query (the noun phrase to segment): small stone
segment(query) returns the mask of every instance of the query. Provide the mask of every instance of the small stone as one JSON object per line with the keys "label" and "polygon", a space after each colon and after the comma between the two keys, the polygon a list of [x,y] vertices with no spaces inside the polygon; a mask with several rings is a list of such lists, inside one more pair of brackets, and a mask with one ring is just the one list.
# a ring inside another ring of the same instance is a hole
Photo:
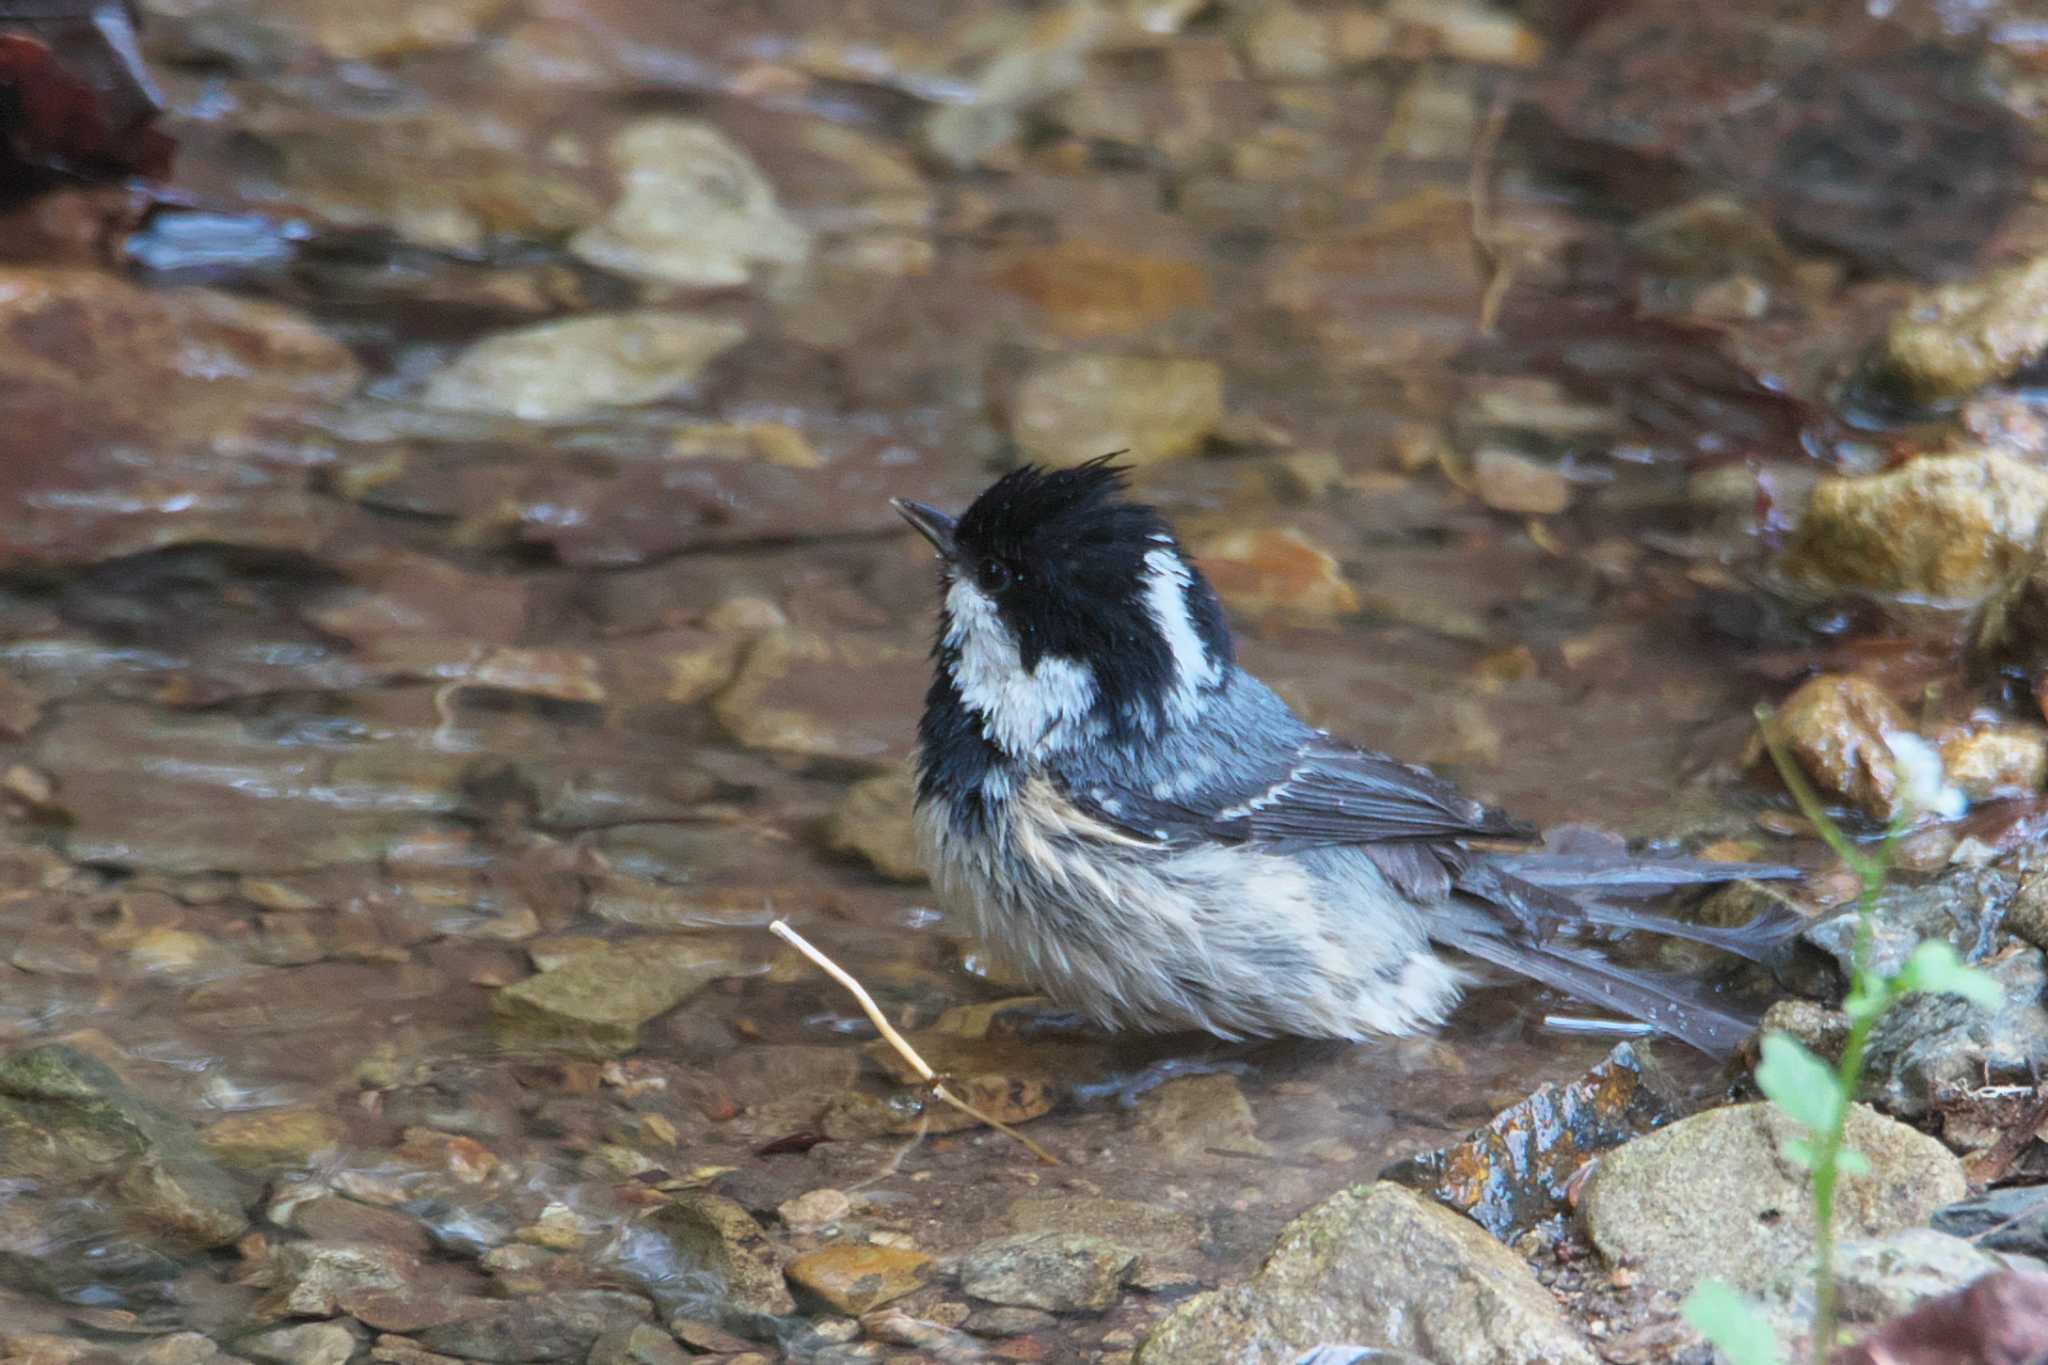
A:
{"label": "small stone", "polygon": [[809,1191],[778,1206],[777,1213],[786,1227],[798,1231],[807,1231],[833,1224],[845,1218],[852,1211],[852,1199],[842,1191],[830,1188],[822,1188]]}
{"label": "small stone", "polygon": [[1780,1033],[1790,1037],[1832,1066],[1838,1060],[1847,1036],[1849,1024],[1846,1014],[1813,1001],[1795,998],[1776,1001],[1765,1012],[1759,1024],[1760,1034]]}
{"label": "small stone", "polygon": [[1294,1219],[1250,1282],[1190,1298],[1160,1322],[1137,1352],[1138,1365],[1172,1365],[1184,1361],[1289,1360],[1326,1342],[1359,1341],[1417,1353],[1431,1360],[1485,1362],[1489,1365],[1595,1365],[1596,1357],[1522,1259],[1467,1218],[1401,1186],[1380,1183],[1344,1191]]}
{"label": "small stone", "polygon": [[902,882],[921,882],[926,879],[914,824],[915,781],[907,771],[874,776],[854,784],[833,814],[828,833],[828,843],[834,850],[858,854],[885,876]]}
{"label": "small stone", "polygon": [[338,1146],[347,1132],[341,1120],[326,1111],[308,1106],[259,1111],[222,1118],[200,1132],[200,1140],[218,1157],[232,1165],[247,1168],[303,1163],[318,1153]]}
{"label": "small stone", "polygon": [[1207,1157],[1212,1150],[1263,1155],[1269,1150],[1256,1135],[1256,1119],[1235,1078],[1224,1073],[1173,1080],[1155,1088],[1141,1098],[1136,1128],[1140,1139],[1157,1148],[1170,1161],[1177,1163]]}
{"label": "small stone", "polygon": [[1359,611],[1360,599],[1332,553],[1295,528],[1263,528],[1233,531],[1198,539],[1189,548],[1220,596],[1231,609],[1255,616],[1269,615],[1305,621],[1329,621]]}
{"label": "small stone", "polygon": [[235,1344],[237,1350],[255,1359],[282,1362],[286,1365],[344,1365],[353,1355],[358,1344],[355,1335],[339,1323],[314,1323],[296,1327],[280,1328],[242,1339]]}
{"label": "small stone", "polygon": [[1121,1285],[1137,1264],[1137,1252],[1099,1238],[1067,1233],[1028,1233],[986,1241],[969,1252],[960,1265],[961,1288],[972,1297],[999,1304],[1042,1309],[1053,1312],[1102,1311],[1115,1303]]}
{"label": "small stone", "polygon": [[791,630],[765,634],[750,648],[736,679],[713,703],[714,713],[732,736],[744,745],[809,758],[890,767],[906,755],[900,698],[920,692],[928,682],[929,664],[920,651],[859,636],[824,637]]}
{"label": "small stone", "polygon": [[646,1300],[617,1290],[557,1290],[503,1301],[487,1301],[483,1310],[455,1321],[426,1328],[417,1335],[429,1349],[486,1362],[510,1362],[586,1360],[597,1341],[613,1328],[643,1320],[650,1314]]}
{"label": "small stone", "polygon": [[1153,1202],[1064,1195],[1021,1199],[1012,1203],[1007,1214],[1008,1226],[1021,1233],[1050,1231],[1090,1235],[1144,1252],[1165,1255],[1181,1252],[1199,1242],[1200,1228],[1191,1214]]}
{"label": "small stone", "polygon": [[573,236],[569,250],[589,263],[631,275],[692,287],[721,287],[747,284],[757,267],[801,265],[811,251],[810,235],[778,206],[773,187],[748,154],[707,123],[654,116],[629,125],[614,136],[608,152],[625,191],[603,220]]}
{"label": "small stone", "polygon": [[796,1310],[770,1240],[750,1215],[734,1201],[705,1191],[688,1191],[650,1217],[647,1226],[668,1240],[682,1262],[710,1271],[722,1281],[727,1301],[739,1311],[783,1316]]}
{"label": "small stone", "polygon": [[587,1365],[687,1365],[689,1356],[669,1333],[649,1324],[625,1324],[621,1323],[607,1330],[592,1346]]}
{"label": "small stone", "polygon": [[1010,1306],[996,1306],[973,1311],[961,1325],[964,1330],[976,1336],[999,1338],[1026,1335],[1053,1327],[1058,1321],[1052,1314],[1039,1309]]}
{"label": "small stone", "polygon": [[1116,451],[1127,451],[1126,462],[1141,466],[1194,453],[1223,420],[1223,371],[1209,360],[1074,354],[1042,362],[1023,379],[1015,396],[1010,430],[1028,459],[1048,466],[1065,467]]}
{"label": "small stone", "polygon": [[711,935],[687,935],[671,937],[648,936],[573,956],[560,965],[498,991],[493,998],[494,1025],[501,1036],[578,1047],[597,1055],[624,1054],[638,1045],[639,1027],[681,1003],[714,980],[746,971],[749,965],[730,940]]}
{"label": "small stone", "polygon": [[[1812,1243],[1812,1214],[1804,1170],[1786,1161],[1781,1147],[1798,1130],[1770,1104],[1758,1103],[1708,1110],[1630,1142],[1605,1156],[1583,1189],[1577,1212],[1588,1236],[1609,1265],[1631,1264],[1655,1287],[1683,1295],[1703,1276],[1717,1276],[1753,1293],[1806,1254]],[[1935,1140],[1859,1104],[1850,1110],[1846,1142],[1869,1162],[1869,1173],[1842,1180],[1836,1215],[1844,1240],[1876,1238],[1919,1222],[1963,1195],[1967,1185],[1959,1162]]]}
{"label": "small stone", "polygon": [[400,1249],[366,1244],[318,1242],[285,1242],[272,1249],[268,1266],[282,1313],[302,1317],[330,1317],[340,1311],[341,1300],[361,1293],[404,1289],[418,1273],[418,1258]]}
{"label": "small stone", "polygon": [[1476,453],[1473,464],[1473,477],[1481,501],[1495,510],[1525,515],[1553,515],[1567,510],[1571,499],[1570,484],[1556,466],[1502,447],[1485,447]]}
{"label": "small stone", "polygon": [[1895,469],[1873,475],[1824,477],[1817,482],[1785,560],[1787,573],[1817,585],[1888,593],[1949,603],[1980,600],[2029,560],[2048,513],[2048,471],[1992,449],[1958,449],[1916,458]]}
{"label": "small stone", "polygon": [[859,1315],[920,1289],[930,1276],[932,1258],[919,1252],[855,1244],[835,1244],[798,1256],[787,1268],[788,1279],[800,1290],[837,1312]]}
{"label": "small stone", "polygon": [[1924,401],[1955,400],[2015,373],[2048,347],[2048,255],[1974,280],[1935,288],[1913,301],[1892,322],[1885,337],[1880,373],[1911,396]]}
{"label": "small stone", "polygon": [[473,344],[428,382],[421,399],[426,406],[534,421],[560,421],[610,409],[648,404],[690,384],[705,366],[746,338],[746,326],[735,320],[660,310],[648,310],[583,316],[500,333]]}

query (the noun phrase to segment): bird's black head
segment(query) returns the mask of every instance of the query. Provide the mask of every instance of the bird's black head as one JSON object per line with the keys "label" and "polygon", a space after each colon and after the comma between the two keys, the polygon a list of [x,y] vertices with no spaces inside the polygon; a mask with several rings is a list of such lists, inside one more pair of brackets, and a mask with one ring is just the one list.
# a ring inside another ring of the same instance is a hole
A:
{"label": "bird's black head", "polygon": [[1223,681],[1231,662],[1231,640],[1213,589],[1182,554],[1171,529],[1155,509],[1125,499],[1126,471],[1106,457],[1073,468],[1050,470],[1027,466],[1010,472],[986,490],[956,521],[920,504],[898,503],[900,511],[940,550],[944,592],[934,700],[949,684],[989,739],[1013,754],[1168,723]]}

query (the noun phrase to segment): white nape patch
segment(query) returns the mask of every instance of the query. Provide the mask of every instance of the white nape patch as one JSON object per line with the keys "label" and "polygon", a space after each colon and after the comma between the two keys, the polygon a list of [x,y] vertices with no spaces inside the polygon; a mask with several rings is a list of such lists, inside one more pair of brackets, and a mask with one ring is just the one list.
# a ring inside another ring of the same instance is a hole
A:
{"label": "white nape patch", "polygon": [[1012,757],[1027,757],[1079,743],[1086,737],[1086,723],[1099,693],[1092,669],[1082,662],[1050,656],[1042,657],[1034,669],[1026,670],[1013,634],[999,616],[993,601],[967,578],[956,578],[947,592],[944,643],[959,655],[954,677],[964,703],[980,718],[984,735]]}
{"label": "white nape patch", "polygon": [[1148,552],[1145,558],[1145,607],[1167,644],[1175,667],[1174,681],[1167,698],[1167,705],[1184,720],[1196,710],[1198,691],[1214,685],[1220,679],[1220,668],[1197,633],[1187,603],[1187,590],[1192,580],[1191,572],[1174,549],[1165,548]]}

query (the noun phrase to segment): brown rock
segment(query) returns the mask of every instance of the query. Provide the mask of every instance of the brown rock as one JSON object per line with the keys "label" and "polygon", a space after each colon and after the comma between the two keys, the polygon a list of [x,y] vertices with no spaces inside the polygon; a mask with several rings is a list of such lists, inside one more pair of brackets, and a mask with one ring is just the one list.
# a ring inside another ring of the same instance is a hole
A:
{"label": "brown rock", "polygon": [[336,1147],[347,1133],[344,1123],[330,1113],[314,1107],[293,1107],[232,1115],[217,1121],[199,1133],[200,1140],[217,1156],[232,1165],[250,1167],[301,1162],[321,1151]]}
{"label": "brown rock", "polygon": [[887,767],[907,756],[909,727],[904,724],[903,699],[920,695],[928,682],[928,665],[921,652],[860,636],[823,637],[791,631],[766,634],[749,651],[736,679],[713,703],[714,712],[734,738],[751,747],[814,758]]}
{"label": "brown rock", "polygon": [[1021,249],[1013,253],[997,273],[998,284],[1027,298],[1044,310],[1051,325],[1064,335],[1083,340],[1130,334],[1167,320],[1184,309],[1205,304],[1209,295],[1208,278],[1201,266],[1193,262],[1130,253],[1089,241],[1067,241],[1051,247]]}
{"label": "brown rock", "polygon": [[1313,621],[1327,621],[1359,611],[1360,599],[1332,553],[1293,527],[1230,531],[1200,539],[1189,548],[1223,600],[1233,609],[1255,615],[1270,615]]}
{"label": "brown rock", "polygon": [[853,1244],[835,1244],[798,1256],[787,1268],[787,1277],[797,1288],[836,1312],[858,1315],[920,1289],[931,1275],[931,1257],[912,1250]]}
{"label": "brown rock", "polygon": [[292,419],[350,394],[361,372],[346,348],[283,308],[200,289],[141,289],[106,271],[0,268],[0,404],[6,437],[0,444],[0,565],[95,560],[198,539],[304,551],[317,541],[332,517],[306,491],[305,464],[289,433]]}
{"label": "brown rock", "polygon": [[1773,714],[1771,729],[1820,792],[1849,801],[1879,821],[1891,819],[1900,798],[1901,777],[1888,740],[1893,735],[1912,735],[1912,725],[1901,708],[1876,685],[1864,679],[1845,675],[1821,675],[1806,682]]}
{"label": "brown rock", "polygon": [[1235,1078],[1219,1074],[1170,1081],[1148,1092],[1140,1102],[1137,1135],[1175,1162],[1206,1158],[1212,1150],[1264,1155],[1268,1148],[1256,1135],[1256,1120]]}

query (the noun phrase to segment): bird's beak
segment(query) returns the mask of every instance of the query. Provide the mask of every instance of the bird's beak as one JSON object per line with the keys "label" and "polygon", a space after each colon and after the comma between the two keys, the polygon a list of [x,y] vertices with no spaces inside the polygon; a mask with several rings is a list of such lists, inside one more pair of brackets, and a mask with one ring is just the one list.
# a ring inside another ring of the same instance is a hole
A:
{"label": "bird's beak", "polygon": [[956,519],[928,505],[908,499],[897,498],[891,500],[893,506],[904,519],[930,542],[941,558],[952,560],[956,550],[955,537]]}

